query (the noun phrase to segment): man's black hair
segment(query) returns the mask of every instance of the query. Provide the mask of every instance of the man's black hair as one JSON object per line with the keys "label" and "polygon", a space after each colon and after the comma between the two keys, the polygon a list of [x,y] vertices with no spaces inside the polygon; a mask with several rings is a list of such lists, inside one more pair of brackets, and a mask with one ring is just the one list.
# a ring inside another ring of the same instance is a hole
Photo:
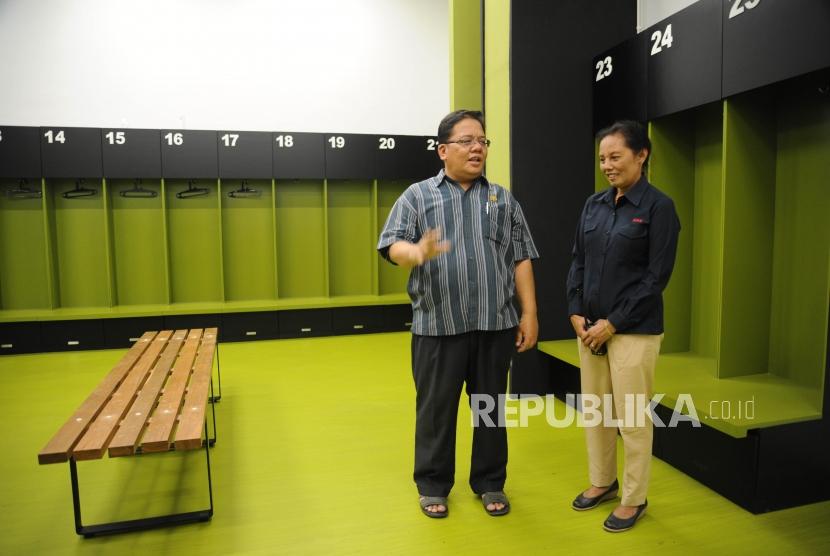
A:
{"label": "man's black hair", "polygon": [[474,119],[480,123],[483,129],[485,129],[485,123],[482,111],[463,110],[457,110],[445,116],[439,124],[437,138],[439,144],[446,143],[449,139],[455,125],[462,120],[468,118]]}

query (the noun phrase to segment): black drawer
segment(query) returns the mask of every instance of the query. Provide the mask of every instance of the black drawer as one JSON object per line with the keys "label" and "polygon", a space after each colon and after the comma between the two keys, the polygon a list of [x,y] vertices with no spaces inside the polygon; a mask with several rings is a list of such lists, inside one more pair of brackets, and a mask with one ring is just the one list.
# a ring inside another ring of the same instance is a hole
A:
{"label": "black drawer", "polygon": [[370,306],[368,307],[357,307],[337,308],[332,310],[332,332],[337,335],[371,333],[382,332],[384,329],[384,306]]}
{"label": "black drawer", "polygon": [[384,307],[384,322],[383,326],[386,331],[407,331],[411,330],[412,322],[412,308],[409,303],[404,305],[390,305]]}
{"label": "black drawer", "polygon": [[164,329],[169,330],[192,329],[219,328],[221,320],[219,314],[193,314],[191,315],[172,315],[164,316]]}
{"label": "black drawer", "polygon": [[246,341],[268,339],[275,339],[279,337],[278,317],[276,312],[248,312],[244,313],[224,314],[221,319],[220,336],[221,341]]}
{"label": "black drawer", "polygon": [[41,323],[41,335],[44,351],[73,351],[105,348],[103,325],[101,320],[48,321]]}
{"label": "black drawer", "polygon": [[18,323],[6,323],[0,324],[0,355],[11,354],[34,353],[42,350],[41,341],[40,324],[37,322],[22,322]]}
{"label": "black drawer", "polygon": [[161,331],[164,327],[164,319],[160,316],[155,317],[136,317],[113,319],[107,319],[103,321],[104,341],[107,348],[128,348],[147,331]]}
{"label": "black drawer", "polygon": [[323,336],[332,334],[332,324],[331,313],[329,309],[313,309],[309,310],[281,311],[278,318],[279,324],[279,338],[293,338],[309,336]]}
{"label": "black drawer", "polygon": [[758,436],[751,430],[746,438],[735,438],[703,424],[699,427],[693,427],[689,421],[679,421],[674,428],[668,428],[673,411],[660,404],[657,408],[657,414],[666,426],[654,428],[655,445],[654,454],[673,466],[746,509],[751,506],[756,494],[758,451]]}

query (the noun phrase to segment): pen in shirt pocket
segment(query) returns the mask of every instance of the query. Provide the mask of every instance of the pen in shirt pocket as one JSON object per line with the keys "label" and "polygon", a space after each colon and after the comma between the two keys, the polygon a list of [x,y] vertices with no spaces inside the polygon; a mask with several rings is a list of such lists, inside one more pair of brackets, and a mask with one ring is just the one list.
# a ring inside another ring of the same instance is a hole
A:
{"label": "pen in shirt pocket", "polygon": [[485,205],[485,211],[489,216],[489,209],[491,202],[496,204],[497,200],[497,196],[495,195],[490,195]]}

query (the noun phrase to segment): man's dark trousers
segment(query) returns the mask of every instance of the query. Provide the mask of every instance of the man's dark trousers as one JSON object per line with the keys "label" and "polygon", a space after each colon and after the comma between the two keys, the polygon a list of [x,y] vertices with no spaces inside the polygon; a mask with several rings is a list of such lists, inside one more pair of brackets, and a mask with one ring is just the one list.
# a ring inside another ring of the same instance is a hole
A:
{"label": "man's dark trousers", "polygon": [[[491,412],[480,414],[489,416],[492,423],[499,425],[498,412],[499,395],[506,394],[508,369],[515,346],[515,328],[499,331],[476,331],[450,336],[422,336],[412,334],[412,365],[417,395],[416,400],[415,480],[420,494],[426,496],[447,496],[454,485],[456,422],[462,386],[466,381],[466,394],[486,394],[494,397],[495,403]],[[508,453],[506,429],[502,426],[491,427],[485,426],[487,419],[482,418],[474,430],[470,477],[470,485],[476,494],[503,490]]]}

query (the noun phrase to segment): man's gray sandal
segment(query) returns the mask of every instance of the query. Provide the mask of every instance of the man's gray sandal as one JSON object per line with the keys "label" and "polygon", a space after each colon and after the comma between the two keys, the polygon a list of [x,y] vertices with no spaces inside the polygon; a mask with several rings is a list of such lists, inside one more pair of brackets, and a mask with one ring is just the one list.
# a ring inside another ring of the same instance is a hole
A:
{"label": "man's gray sandal", "polygon": [[[507,497],[503,491],[499,492],[486,492],[481,495],[481,499],[484,507],[488,514],[492,516],[501,516],[510,512],[510,505]],[[489,504],[504,504],[503,508],[490,510],[487,507]]]}
{"label": "man's gray sandal", "polygon": [[[448,516],[448,508],[447,497],[425,496],[420,496],[419,502],[422,512],[429,517],[434,518],[443,518]],[[445,507],[444,512],[429,511],[428,506],[441,505]]]}

